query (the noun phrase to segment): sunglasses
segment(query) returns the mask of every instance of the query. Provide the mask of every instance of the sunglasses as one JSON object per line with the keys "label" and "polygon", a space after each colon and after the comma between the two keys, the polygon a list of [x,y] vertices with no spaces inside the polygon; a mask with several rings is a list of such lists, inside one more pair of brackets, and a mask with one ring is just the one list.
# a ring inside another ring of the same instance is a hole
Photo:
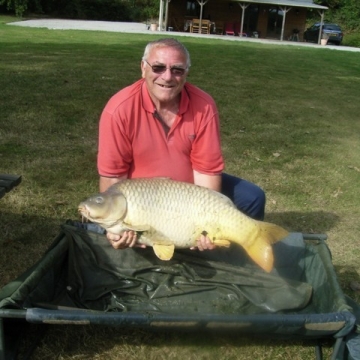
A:
{"label": "sunglasses", "polygon": [[172,75],[177,76],[183,76],[185,73],[187,69],[180,67],[173,66],[175,67],[169,67],[169,68],[164,65],[152,65],[146,60],[144,60],[151,68],[154,74],[162,74],[167,70],[165,69],[169,69]]}

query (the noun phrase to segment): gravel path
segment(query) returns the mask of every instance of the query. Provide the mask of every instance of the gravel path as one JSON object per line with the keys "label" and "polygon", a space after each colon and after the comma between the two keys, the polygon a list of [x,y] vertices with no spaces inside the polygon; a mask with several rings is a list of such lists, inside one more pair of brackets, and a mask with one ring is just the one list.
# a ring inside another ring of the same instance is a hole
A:
{"label": "gravel path", "polygon": [[[35,20],[30,20],[8,23],[8,25],[43,28],[62,30],[82,30],[103,31],[129,33],[143,33],[155,35],[162,34],[158,31],[152,31],[148,29],[150,26],[144,23],[124,22],[95,21],[81,20],[48,19],[37,19]],[[286,41],[272,40],[230,36],[214,35],[208,35],[194,34],[186,32],[162,32],[164,34],[178,36],[214,38],[226,41],[247,41],[267,44],[288,45],[302,47],[304,46],[318,48],[319,45],[311,43]],[[331,45],[327,45],[325,49],[341,50],[345,51],[360,52],[360,48]]]}

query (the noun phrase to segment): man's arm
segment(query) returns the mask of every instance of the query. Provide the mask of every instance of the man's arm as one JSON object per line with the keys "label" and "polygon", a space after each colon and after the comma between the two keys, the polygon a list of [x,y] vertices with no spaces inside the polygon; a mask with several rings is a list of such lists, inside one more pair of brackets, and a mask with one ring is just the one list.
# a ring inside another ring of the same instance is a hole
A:
{"label": "man's arm", "polygon": [[194,183],[197,185],[209,188],[216,191],[221,192],[221,175],[208,175],[200,173],[195,170],[193,171],[194,175]]}
{"label": "man's arm", "polygon": [[122,180],[127,178],[125,175],[121,177],[108,177],[100,176],[99,185],[100,192],[104,192],[105,191],[112,185]]}

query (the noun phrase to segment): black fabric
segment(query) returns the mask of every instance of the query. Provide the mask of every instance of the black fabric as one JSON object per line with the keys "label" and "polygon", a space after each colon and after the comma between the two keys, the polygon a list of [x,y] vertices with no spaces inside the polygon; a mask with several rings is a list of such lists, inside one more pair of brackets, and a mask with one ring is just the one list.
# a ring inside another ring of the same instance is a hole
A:
{"label": "black fabric", "polygon": [[[15,317],[22,317],[22,312],[29,313],[28,319],[38,317],[54,316],[53,312],[48,314],[40,309],[54,309],[60,314],[57,318],[70,316],[77,318],[97,317],[102,321],[115,321],[127,324],[126,315],[130,318],[151,326],[153,320],[160,319],[165,322],[169,319],[209,319],[216,325],[216,317],[228,321],[230,316],[239,325],[238,330],[254,333],[264,333],[317,338],[327,336],[343,338],[336,359],[352,360],[360,357],[360,341],[353,312],[359,318],[359,306],[346,299],[338,283],[331,261],[330,251],[323,241],[304,241],[302,234],[293,233],[283,241],[274,245],[275,269],[268,275],[250,260],[244,251],[238,246],[210,251],[176,250],[173,259],[168,262],[161,261],[154,254],[152,248],[115,250],[111,247],[102,231],[91,225],[87,230],[82,224],[71,222],[64,226],[43,258],[23,274],[0,290],[0,316],[5,318],[18,311]],[[103,317],[99,314],[113,313],[124,314],[125,318]]]}
{"label": "black fabric", "polygon": [[[198,313],[227,314],[236,313],[249,314],[299,310],[305,307],[311,298],[312,288],[309,284],[291,279],[285,279],[274,274],[266,274],[254,264],[242,267],[202,258],[199,253],[191,251],[177,251],[173,259],[168,262],[161,261],[154,254],[152,248],[138,249],[114,250],[103,235],[70,227],[63,227],[69,248],[66,263],[68,273],[56,281],[61,285],[49,292],[50,284],[55,283],[54,274],[50,273],[42,279],[43,285],[38,286],[26,299],[27,307],[33,307],[40,303],[44,306],[47,301],[49,306],[66,306],[105,311],[153,311],[177,313]],[[247,263],[247,256],[237,249],[233,249],[232,257],[236,256],[239,263]],[[224,260],[221,253],[213,253]]]}

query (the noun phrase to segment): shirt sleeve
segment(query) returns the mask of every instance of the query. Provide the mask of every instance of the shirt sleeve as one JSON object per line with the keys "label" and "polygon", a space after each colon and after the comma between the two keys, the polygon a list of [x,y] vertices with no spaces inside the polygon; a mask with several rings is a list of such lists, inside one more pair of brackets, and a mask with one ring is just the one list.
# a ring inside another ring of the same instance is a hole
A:
{"label": "shirt sleeve", "polygon": [[209,96],[201,111],[197,111],[195,117],[195,128],[196,134],[191,153],[192,168],[200,173],[211,175],[220,175],[224,168],[224,163],[221,148],[219,118],[218,112],[215,103],[211,97]]}
{"label": "shirt sleeve", "polygon": [[99,175],[107,177],[119,177],[128,174],[131,162],[132,162],[132,151],[128,131],[125,130],[124,122],[118,110],[109,112],[107,106],[106,106],[101,115],[99,126],[99,139],[97,165]]}

